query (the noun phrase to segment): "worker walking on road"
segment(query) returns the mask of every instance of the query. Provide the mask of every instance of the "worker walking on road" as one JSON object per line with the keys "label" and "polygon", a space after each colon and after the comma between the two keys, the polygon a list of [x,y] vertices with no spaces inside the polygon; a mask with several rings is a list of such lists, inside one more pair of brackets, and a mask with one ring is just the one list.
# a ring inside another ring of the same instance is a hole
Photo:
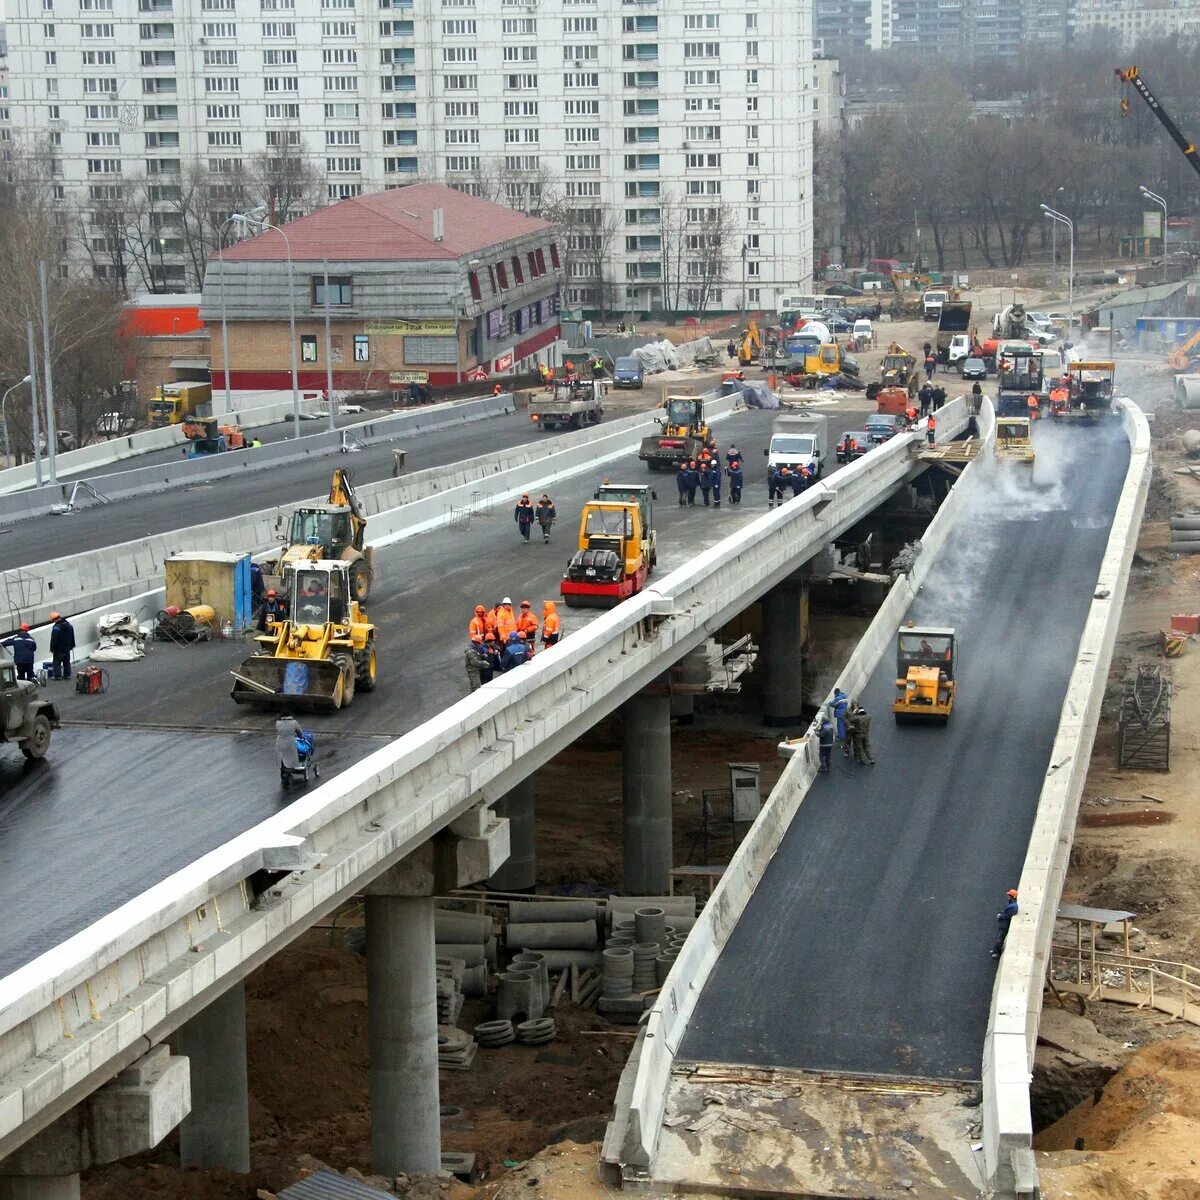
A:
{"label": "worker walking on road", "polygon": [[729,480],[729,487],[730,505],[736,505],[740,503],[744,481],[744,475],[741,458],[734,458],[725,470]]}
{"label": "worker walking on road", "polygon": [[51,677],[60,680],[71,679],[73,651],[76,645],[75,632],[67,618],[54,611],[50,616],[53,625],[50,635],[50,648],[52,659]]}
{"label": "worker walking on road", "polygon": [[34,668],[37,651],[36,641],[31,633],[29,624],[22,623],[18,632],[1,644],[11,650],[17,670],[17,679],[35,681]]}
{"label": "worker walking on road", "polygon": [[983,392],[980,382],[977,379],[972,386],[970,404],[970,416],[976,416],[980,414]]}
{"label": "worker walking on road", "polygon": [[547,600],[543,606],[542,631],[542,643],[544,647],[549,647],[558,643],[561,635],[561,623],[558,615],[556,602]]}
{"label": "worker walking on road", "polygon": [[856,702],[851,708],[848,715],[848,726],[851,747],[855,762],[861,765],[876,765],[871,750],[869,734],[871,718],[866,709]]}
{"label": "worker walking on road", "polygon": [[550,540],[550,529],[556,519],[556,510],[553,502],[545,492],[536,505],[536,517],[542,533],[544,542],[548,544]]}
{"label": "worker walking on road", "polygon": [[927,350],[924,361],[924,368],[927,381],[932,379],[936,369],[936,359],[932,350]]}
{"label": "worker walking on road", "polygon": [[936,440],[936,418],[931,414],[927,420],[927,441],[930,446],[934,445]]}
{"label": "worker walking on road", "polygon": [[483,683],[489,681],[492,676],[491,662],[484,651],[482,635],[478,639],[473,636],[468,643],[464,653],[464,663],[470,693],[477,690]]}
{"label": "worker walking on road", "polygon": [[836,731],[834,723],[826,712],[821,715],[818,729],[819,773],[830,773]]}
{"label": "worker walking on road", "polygon": [[991,954],[992,958],[999,958],[1003,950],[1012,920],[1017,914],[1019,910],[1018,901],[1018,893],[1016,889],[1009,889],[1006,894],[1006,902],[1003,908],[997,915],[997,936]]}
{"label": "worker walking on road", "polygon": [[931,410],[933,397],[933,389],[929,382],[926,382],[920,389],[918,393],[921,417],[927,416]]}
{"label": "worker walking on road", "polygon": [[519,500],[515,510],[514,517],[525,543],[529,543],[531,528],[535,517],[534,508],[527,493],[523,494]]}

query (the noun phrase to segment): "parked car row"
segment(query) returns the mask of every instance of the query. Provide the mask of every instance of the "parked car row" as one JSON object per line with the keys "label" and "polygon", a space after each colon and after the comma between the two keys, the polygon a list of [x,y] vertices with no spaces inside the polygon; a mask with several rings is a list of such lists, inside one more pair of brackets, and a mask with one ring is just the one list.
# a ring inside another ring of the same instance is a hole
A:
{"label": "parked car row", "polygon": [[862,428],[845,432],[835,447],[835,457],[839,463],[850,463],[861,457],[877,446],[889,440],[904,428],[903,420],[895,415],[875,413],[867,417]]}

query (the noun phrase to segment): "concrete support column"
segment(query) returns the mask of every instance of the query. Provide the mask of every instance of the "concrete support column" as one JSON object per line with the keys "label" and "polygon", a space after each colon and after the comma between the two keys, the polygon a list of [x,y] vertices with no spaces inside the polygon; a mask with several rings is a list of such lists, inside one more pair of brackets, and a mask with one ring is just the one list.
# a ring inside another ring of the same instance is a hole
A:
{"label": "concrete support column", "polygon": [[0,1177],[0,1200],[80,1200],[80,1176],[76,1174],[62,1176]]}
{"label": "concrete support column", "polygon": [[802,585],[785,582],[776,586],[762,597],[762,632],[760,660],[764,666],[764,723],[771,727],[799,726],[802,722],[802,634],[801,603]]}
{"label": "concrete support column", "polygon": [[511,789],[492,806],[496,815],[508,818],[509,826],[510,854],[508,859],[488,880],[489,890],[516,892],[531,891],[535,888],[537,879],[535,841],[535,777],[531,775]]}
{"label": "concrete support column", "polygon": [[192,1112],[180,1124],[180,1154],[183,1167],[221,1168],[247,1174],[250,1168],[245,999],[244,982],[239,982],[181,1027],[177,1040],[180,1053],[190,1060]]}
{"label": "concrete support column", "polygon": [[371,887],[366,899],[372,1171],[379,1175],[426,1174],[440,1171],[441,1163],[433,881],[432,868],[419,863],[414,870],[403,863]]}
{"label": "concrete support column", "polygon": [[670,726],[671,699],[665,689],[659,691],[641,691],[622,706],[622,768],[624,835],[624,892],[633,895],[664,895],[668,894],[673,855],[672,838],[672,788]]}

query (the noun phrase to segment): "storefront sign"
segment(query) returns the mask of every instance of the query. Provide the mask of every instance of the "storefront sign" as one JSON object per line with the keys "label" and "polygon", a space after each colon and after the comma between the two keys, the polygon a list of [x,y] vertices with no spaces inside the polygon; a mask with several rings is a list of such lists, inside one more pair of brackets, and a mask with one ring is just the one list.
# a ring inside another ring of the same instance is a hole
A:
{"label": "storefront sign", "polygon": [[386,322],[370,322],[365,325],[366,335],[388,336],[393,335],[441,336],[456,336],[457,326],[454,320],[395,320]]}
{"label": "storefront sign", "polygon": [[512,369],[514,362],[514,353],[513,349],[509,349],[496,357],[493,361],[493,371],[497,373],[502,373]]}
{"label": "storefront sign", "polygon": [[408,371],[397,371],[389,373],[389,383],[394,384],[407,384],[411,383],[424,384],[428,382],[428,372],[423,370],[410,370]]}
{"label": "storefront sign", "polygon": [[485,381],[488,377],[488,372],[483,366],[476,366],[466,373],[466,380],[469,382],[480,382]]}

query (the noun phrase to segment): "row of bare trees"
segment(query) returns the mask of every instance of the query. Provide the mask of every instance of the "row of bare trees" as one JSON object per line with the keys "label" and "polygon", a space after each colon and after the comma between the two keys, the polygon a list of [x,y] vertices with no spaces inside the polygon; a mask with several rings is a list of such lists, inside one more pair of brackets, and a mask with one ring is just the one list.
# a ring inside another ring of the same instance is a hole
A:
{"label": "row of bare trees", "polygon": [[[1137,192],[1140,184],[1178,200],[1173,215],[1190,210],[1196,182],[1193,171],[1139,98],[1131,96],[1128,116],[1122,116],[1113,52],[1100,43],[1055,56],[1029,51],[1018,74],[1012,67],[980,67],[969,73],[936,58],[878,54],[860,86],[878,104],[843,134],[839,154],[832,144],[818,150],[818,168],[842,190],[845,218],[845,251],[851,263],[878,257],[920,258],[941,270],[981,263],[990,267],[1017,266],[1048,253],[1051,232],[1039,206],[1045,202],[1076,222],[1076,256],[1116,254],[1121,236],[1140,232],[1144,202]],[[1149,44],[1137,50],[1144,74],[1181,127],[1200,136],[1200,99],[1192,83],[1200,63],[1200,46]],[[991,104],[979,103],[979,77],[988,79]],[[818,178],[817,205],[823,200]]]}

